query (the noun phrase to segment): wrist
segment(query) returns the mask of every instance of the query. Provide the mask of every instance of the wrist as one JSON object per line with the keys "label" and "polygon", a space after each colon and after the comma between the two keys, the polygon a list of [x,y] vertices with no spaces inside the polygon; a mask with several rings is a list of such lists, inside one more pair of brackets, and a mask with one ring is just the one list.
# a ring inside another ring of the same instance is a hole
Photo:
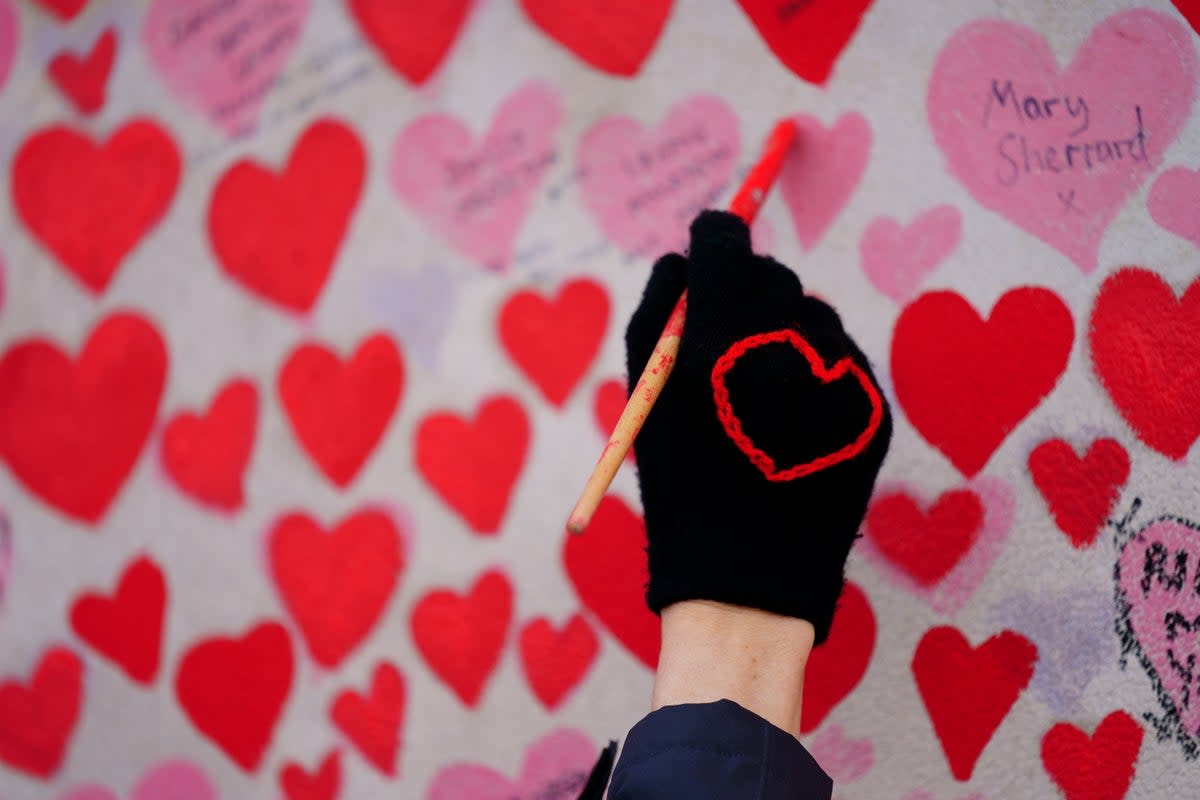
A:
{"label": "wrist", "polygon": [[798,734],[804,672],[815,637],[814,627],[808,621],[755,609],[705,600],[687,600],[662,609],[662,644],[652,702],[653,709],[687,703],[705,703],[727,698],[793,735]]}

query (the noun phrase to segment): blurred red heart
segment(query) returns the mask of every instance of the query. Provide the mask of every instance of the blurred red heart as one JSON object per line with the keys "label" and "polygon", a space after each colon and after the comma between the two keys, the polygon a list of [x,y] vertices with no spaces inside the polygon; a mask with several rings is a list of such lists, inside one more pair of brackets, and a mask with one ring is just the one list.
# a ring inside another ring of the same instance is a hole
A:
{"label": "blurred red heart", "polygon": [[826,84],[836,62],[859,26],[873,0],[737,0],[771,50],[789,70],[806,81],[820,85]]}
{"label": "blurred red heart", "polygon": [[359,750],[366,759],[385,774],[391,776],[396,774],[395,761],[400,742],[399,730],[405,709],[406,691],[403,677],[396,667],[386,662],[381,662],[375,667],[369,692],[365,695],[352,690],[345,690],[338,695],[330,711],[333,721]]}
{"label": "blurred red heart", "polygon": [[808,733],[816,729],[826,717],[860,682],[869,665],[876,640],[877,622],[866,595],[856,584],[847,581],[837,607],[827,640],[812,651],[806,667],[802,700],[801,733]]}
{"label": "blurred red heart", "polygon": [[182,412],[173,417],[163,432],[161,454],[164,468],[182,490],[202,502],[223,510],[237,510],[243,506],[243,475],[252,451],[257,424],[258,394],[255,385],[246,378],[228,382],[220,391],[205,414]]}
{"label": "blurred red heart", "polygon": [[289,800],[335,800],[341,784],[341,772],[340,751],[334,750],[326,755],[315,773],[310,773],[294,762],[289,762],[284,765],[279,778],[281,787]]}
{"label": "blurred red heart", "polygon": [[532,691],[547,709],[553,710],[581,680],[593,663],[599,648],[597,637],[581,615],[575,613],[561,630],[556,630],[548,619],[540,617],[530,621],[519,633],[519,646],[523,668]]}
{"label": "blurred red heart", "polygon": [[83,695],[83,663],[71,650],[55,646],[44,653],[28,684],[12,681],[0,683],[0,762],[39,778],[47,779],[53,776],[60,767],[80,712]]}
{"label": "blurred red heart", "polygon": [[654,47],[671,12],[673,0],[580,0],[567,4],[554,0],[521,0],[521,5],[534,24],[589,65],[607,73],[624,77],[635,76]]}
{"label": "blurred red heart", "polygon": [[115,31],[110,28],[104,31],[88,54],[81,58],[70,52],[62,52],[54,57],[48,67],[49,76],[79,111],[84,114],[93,114],[104,106],[107,81],[116,56],[117,38]]}
{"label": "blurred red heart", "polygon": [[349,0],[349,7],[364,33],[387,63],[395,70],[415,84],[424,83],[437,68],[456,39],[474,4],[473,0],[441,0],[435,3],[410,0]]}
{"label": "blurred red heart", "polygon": [[71,627],[82,639],[118,665],[133,681],[149,686],[156,680],[159,666],[167,588],[164,575],[158,565],[147,556],[141,556],[131,563],[121,577],[112,597],[91,593],[81,595],[73,603],[70,614]]}

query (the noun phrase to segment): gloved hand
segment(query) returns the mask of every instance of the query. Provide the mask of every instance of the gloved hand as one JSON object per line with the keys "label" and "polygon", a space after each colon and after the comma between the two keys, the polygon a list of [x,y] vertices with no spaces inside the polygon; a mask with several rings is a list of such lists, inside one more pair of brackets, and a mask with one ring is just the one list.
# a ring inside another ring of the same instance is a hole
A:
{"label": "gloved hand", "polygon": [[752,254],[748,227],[736,215],[706,210],[692,223],[689,256],[666,255],[655,264],[641,303],[627,327],[626,342],[631,392],[683,288],[688,290],[686,319],[676,365],[634,445],[648,536],[649,583],[646,602],[654,612],[681,600],[706,599],[802,618],[814,624],[817,644],[825,640],[844,581],[844,567],[891,437],[891,414],[864,355],[843,330],[839,317],[826,303],[804,294],[797,276],[777,261]]}

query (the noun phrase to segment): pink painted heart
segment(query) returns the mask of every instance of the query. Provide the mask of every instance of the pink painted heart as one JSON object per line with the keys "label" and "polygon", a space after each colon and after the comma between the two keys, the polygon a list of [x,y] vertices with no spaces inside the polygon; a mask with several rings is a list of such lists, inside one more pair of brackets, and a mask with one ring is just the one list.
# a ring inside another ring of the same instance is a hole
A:
{"label": "pink painted heart", "polygon": [[847,737],[840,726],[831,724],[823,727],[809,740],[808,749],[816,760],[837,785],[854,781],[866,775],[874,765],[874,750],[872,742],[866,738],[856,739]]}
{"label": "pink painted heart", "polygon": [[429,114],[414,121],[401,131],[393,148],[389,171],[392,187],[402,201],[434,231],[458,251],[490,269],[501,270],[508,265],[523,222],[550,167],[558,160],[556,139],[566,117],[559,93],[543,82],[529,82],[509,96],[498,108],[488,131],[479,142],[459,120],[445,114]]}
{"label": "pink painted heart", "polygon": [[443,768],[432,780],[424,800],[561,800],[576,800],[600,751],[585,734],[566,728],[551,732],[527,749],[519,778],[512,780],[485,765],[462,763]]}
{"label": "pink painted heart", "polygon": [[874,286],[900,304],[904,304],[915,296],[924,277],[948,257],[961,240],[962,218],[957,208],[947,205],[939,205],[924,212],[906,227],[891,217],[878,217],[869,224],[859,243],[860,258],[863,270]]}
{"label": "pink painted heart", "polygon": [[1186,750],[1194,755],[1200,744],[1200,651],[1200,527],[1174,518],[1163,518],[1152,523],[1133,536],[1122,545],[1115,574],[1119,596],[1119,627],[1124,628],[1126,648],[1135,650],[1158,694],[1167,718],[1159,723],[1163,734],[1174,733],[1183,742]]}
{"label": "pink painted heart", "polygon": [[[183,760],[174,760],[160,763],[145,774],[130,794],[128,800],[212,800],[217,799],[217,790],[205,773],[197,766]],[[118,796],[106,788],[96,785],[87,785],[60,796],[58,800],[119,800]]]}
{"label": "pink painted heart", "polygon": [[1182,167],[1167,169],[1154,183],[1149,194],[1147,204],[1151,218],[1162,228],[1188,240],[1200,249],[1200,170],[1193,171]]}
{"label": "pink painted heart", "polygon": [[8,0],[0,0],[0,89],[3,89],[16,55],[19,28],[18,21],[15,11]]}
{"label": "pink painted heart", "polygon": [[655,257],[670,250],[680,252],[687,246],[688,224],[700,210],[715,206],[730,183],[740,147],[739,121],[729,105],[715,96],[696,95],[673,106],[657,128],[648,129],[628,116],[607,117],[590,128],[580,140],[575,154],[582,200],[605,235],[626,253],[636,256]]}
{"label": "pink painted heart", "polygon": [[[895,553],[885,551],[880,543],[882,531],[872,529],[870,510],[864,529],[865,535],[856,549],[892,583],[916,595],[939,614],[953,615],[964,606],[986,576],[1003,548],[1013,522],[1015,507],[1015,495],[1011,487],[998,478],[984,476],[967,482],[964,488],[976,496],[983,509],[982,521],[972,533],[972,539],[959,558],[931,583],[924,583],[914,577]],[[899,481],[885,481],[876,486],[873,505],[890,497],[922,498],[923,494],[910,485]],[[903,536],[920,535],[922,531],[896,531]]]}
{"label": "pink painted heart", "polygon": [[1189,29],[1167,15],[1143,8],[1116,13],[1099,24],[1078,50],[1072,63],[1062,71],[1048,42],[1032,29],[1004,21],[984,20],[968,24],[954,34],[940,52],[927,88],[927,116],[936,141],[948,161],[949,169],[977,201],[1063,253],[1088,274],[1097,266],[1100,242],[1106,230],[1134,192],[1153,173],[1189,115],[1197,89],[1198,59]]}
{"label": "pink painted heart", "polygon": [[871,127],[860,113],[849,112],[844,114],[827,130],[817,118],[805,114],[794,117],[798,132],[796,141],[785,160],[778,179],[781,195],[789,209],[800,243],[808,251],[816,246],[852,196],[866,170],[872,142]]}
{"label": "pink painted heart", "polygon": [[175,96],[201,112],[228,136],[243,135],[256,129],[261,108],[300,39],[312,0],[242,0],[238,2],[214,3],[210,0],[153,0],[142,31],[142,39],[152,65]]}

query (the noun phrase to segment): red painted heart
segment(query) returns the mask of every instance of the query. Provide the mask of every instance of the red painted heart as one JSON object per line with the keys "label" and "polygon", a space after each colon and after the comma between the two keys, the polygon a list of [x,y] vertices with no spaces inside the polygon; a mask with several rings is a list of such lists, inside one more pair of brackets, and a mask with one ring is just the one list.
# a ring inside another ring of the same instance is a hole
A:
{"label": "red painted heart", "polygon": [[403,675],[391,663],[381,662],[375,667],[369,692],[365,695],[352,690],[345,690],[338,695],[331,708],[330,715],[335,724],[350,740],[370,763],[388,776],[396,776],[396,758],[400,743],[400,728],[405,708],[406,690]]}
{"label": "red painted heart", "polygon": [[1102,720],[1091,737],[1075,726],[1064,722],[1057,723],[1044,735],[1041,748],[1042,762],[1047,772],[1064,794],[1066,800],[1121,800],[1125,797],[1134,776],[1144,732],[1140,725],[1126,712],[1117,709]]}
{"label": "red painted heart", "polygon": [[47,779],[53,776],[60,767],[81,709],[83,694],[83,662],[69,649],[58,647],[47,650],[35,670],[28,686],[16,681],[0,682],[0,762],[39,778]]}
{"label": "red painted heart", "polygon": [[1038,656],[1036,646],[1024,637],[1011,631],[1002,631],[976,647],[972,647],[964,635],[952,626],[931,628],[920,640],[913,657],[911,667],[920,694],[954,776],[959,781],[969,780],[980,755],[1031,679]]}
{"label": "red painted heart", "polygon": [[835,612],[828,639],[819,647],[813,650],[806,667],[803,689],[800,733],[808,733],[816,729],[833,709],[859,684],[869,665],[876,641],[877,621],[866,595],[855,583],[847,581]]}
{"label": "red painted heart", "polygon": [[153,424],[166,377],[167,354],[159,334],[145,318],[127,313],[115,313],[96,326],[74,363],[53,344],[40,338],[17,343],[0,358],[0,456],[22,483],[48,503],[77,520],[98,523],[135,466]]}
{"label": "red painted heart", "polygon": [[340,122],[324,118],[310,126],[298,140],[283,171],[278,175],[250,160],[241,160],[224,173],[212,194],[208,215],[208,226],[212,244],[223,270],[252,292],[289,310],[307,312],[314,306],[327,279],[359,199],[366,170],[366,151],[354,131]]}
{"label": "red painted heart", "polygon": [[35,0],[36,3],[44,9],[52,13],[64,22],[74,19],[82,10],[87,4],[88,0]]}
{"label": "red painted heart", "polygon": [[[717,413],[726,433],[735,444],[769,480],[779,482],[801,478],[855,457],[863,451],[877,432],[883,420],[883,402],[878,390],[866,372],[848,356],[828,368],[823,359],[806,339],[792,328],[777,331],[750,336],[735,343],[716,361],[711,376]],[[743,355],[753,349],[775,343],[787,343],[805,357],[815,377],[827,384],[849,375],[861,386],[871,405],[871,414],[864,430],[851,442],[834,452],[782,469],[744,433],[741,421],[736,415],[724,377]]]}
{"label": "red painted heart", "polygon": [[15,210],[37,239],[95,295],[104,291],[123,259],[163,217],[171,203],[181,172],[181,156],[169,134],[150,120],[134,120],[113,133],[105,144],[97,146],[89,137],[64,126],[52,126],[33,135],[22,144],[12,165],[12,191]]}
{"label": "red painted heart", "polygon": [[661,644],[661,625],[659,617],[647,608],[644,597],[648,576],[646,551],[647,541],[644,521],[616,496],[608,495],[602,499],[590,524],[582,534],[567,534],[564,541],[563,558],[565,569],[582,603],[632,655],[652,670],[656,668]]}
{"label": "red painted heart", "polygon": [[1094,441],[1081,459],[1063,439],[1052,439],[1037,446],[1029,456],[1028,466],[1032,479],[1044,498],[1058,526],[1077,549],[1083,549],[1094,543],[1129,474],[1130,462],[1125,449],[1114,439],[1105,438]]}
{"label": "red painted heart", "polygon": [[606,73],[626,77],[635,76],[653,48],[671,12],[673,0],[580,0],[567,4],[554,0],[521,0],[521,5],[534,24],[589,65]]}
{"label": "red painted heart", "polygon": [[161,453],[164,468],[182,490],[201,502],[219,509],[233,511],[241,508],[244,502],[243,475],[252,451],[258,416],[258,394],[255,385],[247,379],[237,379],[226,384],[214,399],[207,413],[200,415],[188,412],[179,413],[169,422],[163,433]]}
{"label": "red painted heart", "polygon": [[315,773],[310,773],[297,763],[291,762],[284,765],[279,777],[280,785],[288,800],[335,800],[341,785],[341,770],[340,751],[334,750],[326,755]]}
{"label": "red painted heart", "polygon": [[859,26],[873,0],[737,0],[772,51],[788,69],[806,81],[820,85],[827,81],[837,60]]}
{"label": "red painted heart", "polygon": [[397,407],[404,383],[404,368],[399,351],[388,335],[376,334],[362,342],[351,358],[343,363],[335,353],[319,344],[307,344],[297,348],[288,358],[279,374],[278,391],[297,438],[325,475],[339,487],[345,487],[354,479],[383,435]]}
{"label": "red painted heart", "polygon": [[507,635],[512,616],[513,592],[510,582],[503,573],[493,569],[481,576],[465,596],[444,588],[427,593],[417,604],[411,617],[411,629],[417,647],[432,671],[468,706],[476,707],[488,680],[498,663]]}
{"label": "red painted heart", "polygon": [[63,52],[54,57],[48,67],[49,76],[79,111],[84,114],[93,114],[102,108],[105,102],[105,91],[108,78],[116,56],[117,38],[115,31],[110,28],[105,30],[88,54],[81,58],[69,52]]}
{"label": "red painted heart", "polygon": [[968,488],[943,493],[927,512],[922,510],[914,499],[902,492],[878,497],[870,504],[865,521],[865,533],[884,556],[901,568],[922,586],[928,587],[937,583],[958,564],[974,544],[984,522],[984,507],[977,494]]}
{"label": "red painted heart", "polygon": [[70,614],[71,627],[82,639],[119,666],[132,680],[147,686],[152,685],[158,675],[167,589],[164,576],[158,565],[148,557],[142,556],[131,563],[122,576],[112,597],[90,593],[82,595],[73,603]]}
{"label": "red painted heart", "polygon": [[540,617],[530,621],[521,631],[519,637],[519,648],[525,675],[534,694],[547,709],[553,710],[582,679],[594,661],[599,649],[597,637],[581,615],[575,614],[560,631],[555,629],[548,619]]}
{"label": "red painted heart", "polygon": [[315,662],[325,667],[335,668],[359,645],[381,618],[394,592],[404,561],[399,533],[391,519],[381,511],[365,510],[352,515],[326,534],[313,519],[302,513],[288,514],[278,521],[269,535],[269,549],[272,572],[285,605],[296,620]]}
{"label": "red painted heart", "polygon": [[273,735],[274,728],[289,694],[293,678],[294,660],[291,643],[285,628],[277,622],[265,622],[256,626],[240,638],[216,637],[203,640],[188,648],[182,656],[175,682],[175,692],[181,706],[196,728],[213,742],[246,772],[254,772],[258,767]]}
{"label": "red painted heart", "polygon": [[523,467],[529,443],[530,428],[526,413],[515,399],[505,396],[486,398],[480,405],[474,420],[466,420],[450,412],[434,412],[421,421],[416,434],[415,459],[417,468],[448,505],[455,509],[476,533],[493,534],[498,531],[516,481]]}
{"label": "red painted heart", "polygon": [[436,3],[429,3],[422,0],[349,0],[349,7],[364,33],[379,53],[392,68],[415,84],[424,83],[437,68],[456,39],[474,4],[473,0],[440,0]]}

